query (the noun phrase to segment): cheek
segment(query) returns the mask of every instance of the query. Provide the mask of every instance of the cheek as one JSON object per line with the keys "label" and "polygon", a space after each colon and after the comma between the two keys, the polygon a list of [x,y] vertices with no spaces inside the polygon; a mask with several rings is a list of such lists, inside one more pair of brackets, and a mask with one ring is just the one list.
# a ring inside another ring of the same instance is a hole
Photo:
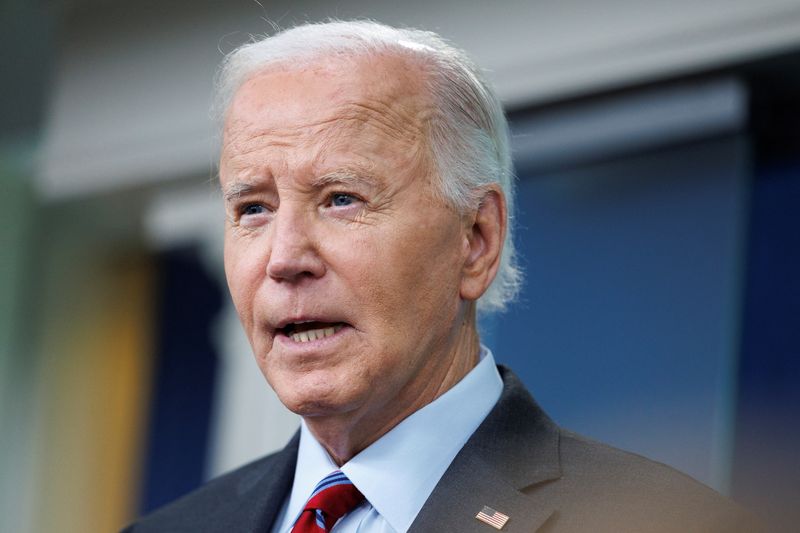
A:
{"label": "cheek", "polygon": [[459,267],[460,251],[457,231],[442,231],[442,227],[419,223],[393,229],[363,240],[352,248],[357,252],[348,255],[347,271],[358,274],[350,278],[360,294],[359,300],[372,312],[374,319],[379,319],[389,327],[403,324],[405,328],[396,329],[396,333],[406,336],[419,334],[416,329],[412,331],[406,328],[424,327],[425,321],[436,320],[450,315],[449,309],[457,305],[459,292]]}
{"label": "cheek", "polygon": [[252,253],[249,246],[245,243],[232,240],[226,240],[224,252],[224,264],[227,282],[233,301],[241,320],[246,328],[252,323],[251,312],[253,305],[252,301],[259,275],[264,269],[259,267],[259,258]]}

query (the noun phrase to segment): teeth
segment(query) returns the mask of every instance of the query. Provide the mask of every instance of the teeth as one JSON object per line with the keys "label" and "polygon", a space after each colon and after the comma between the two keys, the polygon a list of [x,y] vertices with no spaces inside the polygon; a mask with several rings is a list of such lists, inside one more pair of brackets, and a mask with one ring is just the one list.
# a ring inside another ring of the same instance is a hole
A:
{"label": "teeth", "polygon": [[291,334],[292,341],[304,343],[313,340],[322,339],[322,338],[331,336],[337,332],[340,331],[343,325],[339,324],[331,327],[310,330]]}

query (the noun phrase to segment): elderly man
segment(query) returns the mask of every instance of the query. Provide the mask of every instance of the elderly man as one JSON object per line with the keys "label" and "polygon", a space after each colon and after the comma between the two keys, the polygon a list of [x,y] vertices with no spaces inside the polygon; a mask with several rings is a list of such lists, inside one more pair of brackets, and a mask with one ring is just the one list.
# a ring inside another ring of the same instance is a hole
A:
{"label": "elderly man", "polygon": [[592,442],[560,429],[542,412],[510,370],[495,366],[492,353],[479,343],[475,313],[500,309],[513,296],[518,282],[508,224],[513,196],[507,125],[496,96],[468,57],[432,33],[392,28],[371,22],[335,22],[299,27],[242,47],[228,56],[219,81],[224,128],[219,177],[226,207],[225,266],[231,294],[261,371],[286,407],[302,416],[301,429],[285,449],[224,476],[129,527],[134,532],[305,532],[506,531],[728,531],[743,527],[744,513],[713,491],[663,465]]}

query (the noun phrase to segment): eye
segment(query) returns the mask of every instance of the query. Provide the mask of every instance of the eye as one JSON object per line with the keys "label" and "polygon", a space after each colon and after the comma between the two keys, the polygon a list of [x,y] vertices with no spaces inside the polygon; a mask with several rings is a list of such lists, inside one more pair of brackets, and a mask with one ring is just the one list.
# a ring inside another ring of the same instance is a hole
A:
{"label": "eye", "polygon": [[358,200],[355,196],[345,193],[333,193],[330,198],[330,203],[332,207],[346,207],[351,205]]}
{"label": "eye", "polygon": [[254,216],[266,213],[266,209],[263,205],[257,204],[249,204],[244,206],[241,210],[241,216]]}
{"label": "eye", "polygon": [[239,224],[245,227],[253,227],[260,226],[268,222],[270,218],[271,212],[269,208],[263,204],[259,203],[246,203],[237,208]]}

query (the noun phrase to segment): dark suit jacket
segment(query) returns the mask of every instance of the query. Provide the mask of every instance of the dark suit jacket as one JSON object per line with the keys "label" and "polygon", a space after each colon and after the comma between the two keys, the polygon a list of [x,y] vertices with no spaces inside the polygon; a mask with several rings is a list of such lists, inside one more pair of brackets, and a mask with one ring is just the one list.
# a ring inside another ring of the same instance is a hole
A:
{"label": "dark suit jacket", "polygon": [[[748,514],[707,487],[665,465],[594,442],[559,428],[538,406],[517,377],[501,365],[504,387],[500,400],[453,461],[411,526],[411,532],[464,532],[489,533],[496,530],[474,518],[485,505],[511,517],[502,530],[509,533],[578,531],[595,532],[702,532],[755,531],[759,529]],[[129,526],[126,532],[213,533],[268,533],[292,485],[299,438],[296,434],[285,449],[217,478],[197,490]]]}

